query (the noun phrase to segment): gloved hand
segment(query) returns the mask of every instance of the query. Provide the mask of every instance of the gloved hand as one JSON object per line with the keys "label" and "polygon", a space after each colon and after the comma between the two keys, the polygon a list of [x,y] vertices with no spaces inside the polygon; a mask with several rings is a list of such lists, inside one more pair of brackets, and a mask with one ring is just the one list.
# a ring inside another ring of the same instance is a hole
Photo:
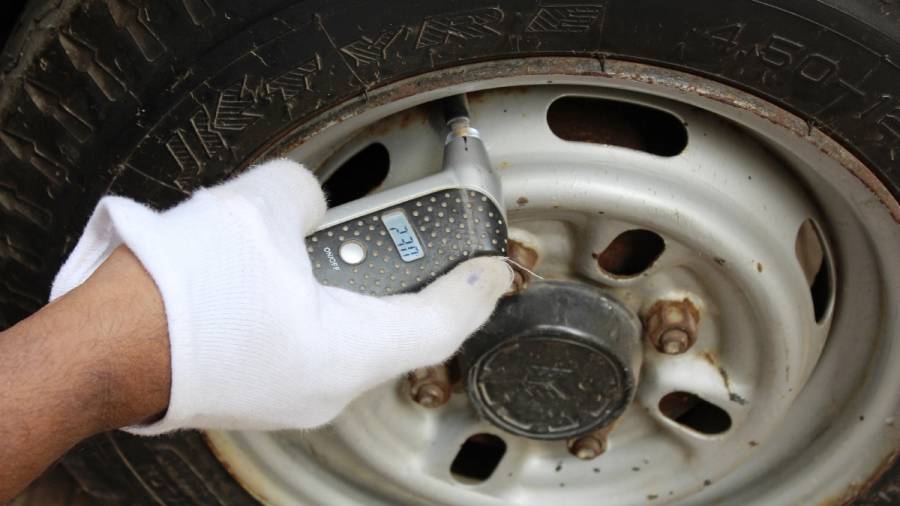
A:
{"label": "gloved hand", "polygon": [[134,252],[154,280],[162,296],[168,323],[172,372],[170,404],[163,418],[153,424],[125,429],[138,434],[157,434],[181,428],[272,430],[315,427],[329,422],[357,395],[404,372],[446,360],[490,315],[499,297],[509,288],[513,273],[500,257],[469,259],[418,293],[376,298],[316,283],[303,239],[322,219],[326,205],[319,184],[310,172],[289,160],[274,160],[257,167],[221,185],[196,192],[188,201],[161,213],[122,197],[106,197],[99,203],[80,240],[54,281],[51,300],[82,284],[116,247],[123,243]]}

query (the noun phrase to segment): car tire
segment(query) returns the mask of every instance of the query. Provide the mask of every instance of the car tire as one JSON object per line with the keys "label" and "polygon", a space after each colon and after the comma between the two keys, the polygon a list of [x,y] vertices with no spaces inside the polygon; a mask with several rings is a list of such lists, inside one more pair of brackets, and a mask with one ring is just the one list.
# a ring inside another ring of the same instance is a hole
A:
{"label": "car tire", "polygon": [[[531,0],[467,1],[411,1],[385,9],[381,2],[352,0],[263,0],[250,3],[236,0],[60,0],[54,4],[30,3],[0,57],[0,232],[0,328],[8,327],[45,304],[53,275],[71,250],[99,197],[109,193],[125,195],[164,209],[178,202],[195,189],[221,180],[244,168],[281,133],[317,118],[341,103],[399,80],[433,70],[489,60],[559,55],[636,61],[672,68],[732,85],[791,111],[825,132],[866,163],[895,197],[900,193],[900,169],[894,155],[900,144],[900,62],[900,8],[895,1],[806,0],[756,1],[577,0],[556,5]],[[134,504],[257,504],[211,452],[200,432],[184,432],[146,439],[117,432],[98,435],[69,453],[63,463],[89,493],[106,502]],[[900,500],[900,469],[893,467],[859,503],[892,505]]]}

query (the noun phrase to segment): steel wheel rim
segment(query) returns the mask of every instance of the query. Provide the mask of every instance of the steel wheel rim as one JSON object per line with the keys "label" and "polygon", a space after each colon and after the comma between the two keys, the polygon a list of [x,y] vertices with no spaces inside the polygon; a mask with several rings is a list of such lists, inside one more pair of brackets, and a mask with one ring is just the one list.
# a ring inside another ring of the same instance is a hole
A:
{"label": "steel wheel rim", "polygon": [[[417,490],[402,478],[412,476],[413,481],[423,479],[410,471],[419,457],[412,455],[395,456],[394,465],[398,471],[392,474],[395,484],[381,476],[368,488],[341,481],[313,460],[307,460],[305,465],[298,464],[299,452],[309,445],[292,437],[251,434],[208,433],[212,446],[237,477],[262,499],[278,503],[327,501],[373,503],[370,493],[387,494],[387,503],[405,502],[419,503],[428,495],[431,502],[442,503],[442,497],[465,503],[489,503],[529,502],[528,495],[513,491],[500,499],[492,499],[482,492],[491,490],[489,486],[463,487],[452,481],[427,482],[423,489]],[[777,125],[770,122],[770,109],[754,110],[756,100],[728,89],[733,99],[730,104],[708,99],[713,90],[722,91],[722,86],[706,88],[697,84],[696,78],[646,67],[608,61],[604,72],[609,79],[559,74],[560,60],[555,60],[551,79],[545,75],[518,77],[443,87],[438,87],[439,91],[421,94],[391,103],[395,108],[404,108],[418,101],[428,100],[439,94],[449,94],[464,89],[490,88],[508,85],[536,84],[546,82],[597,85],[607,88],[626,88],[631,99],[638,95],[674,97],[676,102],[686,102],[730,118],[762,137],[771,136],[767,142],[779,142],[796,153],[794,162],[795,168],[805,160],[808,164],[817,152],[822,157],[820,142],[831,142],[815,136],[797,137],[791,130],[795,125],[788,119]],[[673,487],[641,487],[641,493],[630,496],[604,497],[608,503],[631,503],[639,496],[647,501],[651,494],[658,503],[674,500],[704,502],[718,500],[733,500],[788,503],[807,502],[821,498],[837,497],[854,492],[852,481],[832,479],[809,490],[799,486],[785,486],[784,482],[804,484],[812,480],[808,469],[804,471],[796,457],[791,465],[780,465],[786,475],[777,478],[783,485],[777,486],[757,480],[756,485],[742,487],[738,474],[695,477],[678,490]],[[846,403],[848,407],[830,424],[825,425],[825,433],[835,432],[834,427],[842,424],[852,426],[854,437],[833,438],[830,442],[843,450],[845,455],[853,455],[853,448],[862,449],[867,458],[856,458],[852,465],[831,466],[831,477],[843,475],[857,478],[860,482],[872,474],[896,446],[896,436],[893,430],[893,418],[897,410],[897,398],[882,390],[857,389],[858,395]],[[884,287],[892,286],[890,281],[897,276],[896,268],[885,261],[900,245],[889,235],[870,256],[873,265],[880,265],[881,269],[872,270],[882,281],[874,281],[859,274],[857,267],[843,257],[844,244],[856,241],[860,244],[871,242],[871,236],[890,231],[895,225],[887,209],[876,204],[865,208],[863,195],[868,191],[849,173],[832,160],[833,167],[827,167],[825,162],[817,164],[817,172],[804,174],[804,178],[820,177],[832,182],[831,189],[839,181],[851,189],[843,196],[850,200],[849,207],[855,207],[865,220],[863,233],[853,236],[834,235],[838,279],[848,279],[848,286],[877,283]],[[877,355],[872,349],[860,350],[858,346],[849,346],[831,336],[838,344],[830,345],[823,357],[826,364],[835,362],[841,355],[874,356],[869,378],[879,377],[878,372],[887,369],[889,353]],[[784,452],[771,451],[763,455],[763,450],[775,447],[767,443],[754,451],[756,471],[748,470],[747,475],[758,474],[774,462],[785,462]],[[374,395],[383,395],[380,406],[391,406],[394,411],[405,408],[399,404],[389,404],[388,400],[403,401],[403,394],[392,385],[377,391]],[[343,128],[352,131],[354,120],[358,126],[388,112],[383,108],[374,108],[345,122]],[[359,448],[359,433],[339,423],[322,433],[338,434]],[[857,322],[845,312],[836,312],[835,332],[854,326],[860,328]],[[886,314],[881,322],[882,336],[896,336],[897,318]],[[802,410],[804,405],[816,405],[811,395],[801,395],[794,407],[794,411]],[[568,70],[584,74],[584,60],[573,59]],[[895,296],[887,289],[878,302],[888,308]],[[548,489],[563,483],[549,468]],[[516,208],[515,198],[509,198],[518,188],[511,184],[512,191],[507,192],[507,203],[511,210]],[[830,222],[839,209],[824,209],[823,221]],[[884,375],[878,380],[861,385],[892,384],[888,375]],[[603,456],[594,463],[582,468],[592,473],[594,467],[603,467]],[[490,146],[494,164],[501,164],[503,156],[494,155],[497,146]],[[381,448],[382,452],[401,447],[386,441]],[[819,469],[814,473],[816,482],[827,474],[827,469]],[[346,451],[325,446],[316,450],[320,456],[324,447],[346,455]],[[814,453],[823,443],[821,437],[816,445],[806,447]],[[305,479],[293,481],[298,469],[302,469]],[[890,344],[890,339],[872,340],[874,345]],[[845,302],[846,295],[839,294],[837,309]],[[317,143],[326,144],[327,135],[317,137]],[[292,476],[286,476],[278,469],[292,469]],[[868,394],[876,395],[873,402],[863,402]],[[464,403],[462,396],[456,395],[453,403]],[[801,434],[786,439],[806,440]],[[822,366],[815,374],[825,373],[827,366]],[[529,443],[521,447],[534,450],[534,445]],[[861,412],[847,419],[849,411]],[[415,411],[417,407],[408,403],[405,407]],[[797,479],[786,479],[791,473],[795,473]],[[685,93],[686,83],[690,84],[690,93]],[[841,272],[853,272],[854,276],[845,276]],[[533,200],[531,209],[541,204]],[[497,432],[486,425],[484,431]],[[540,67],[541,61],[537,59],[534,67]],[[333,462],[341,459],[335,457],[327,457]],[[299,493],[304,493],[309,494],[304,500]],[[865,444],[850,443],[864,440]],[[652,79],[654,84],[643,83]],[[817,195],[820,202],[824,195]],[[873,451],[865,453],[866,447]],[[457,406],[462,413],[464,408]]]}

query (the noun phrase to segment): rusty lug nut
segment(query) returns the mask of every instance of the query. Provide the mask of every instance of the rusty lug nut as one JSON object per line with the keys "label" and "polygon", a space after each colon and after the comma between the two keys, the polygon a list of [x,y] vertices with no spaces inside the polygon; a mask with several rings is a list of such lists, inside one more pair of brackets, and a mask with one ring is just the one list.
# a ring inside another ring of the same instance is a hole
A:
{"label": "rusty lug nut", "polygon": [[435,408],[443,405],[449,400],[451,393],[451,387],[447,368],[443,365],[435,366],[418,369],[409,373],[410,394],[413,401],[422,406],[428,408]]}
{"label": "rusty lug nut", "polygon": [[670,329],[663,334],[660,338],[660,346],[665,354],[679,354],[684,352],[691,346],[690,338],[686,332],[680,329]]}
{"label": "rusty lug nut", "polygon": [[446,402],[447,395],[445,393],[440,387],[434,384],[424,384],[418,391],[415,397],[415,401],[424,407],[431,408],[439,406]]}
{"label": "rusty lug nut", "polygon": [[512,266],[514,273],[513,285],[511,289],[507,294],[509,295],[521,292],[526,288],[531,278],[531,274],[524,269],[532,269],[537,262],[538,256],[537,251],[514,239],[508,239],[507,244],[508,257],[515,262]]}
{"label": "rusty lug nut", "polygon": [[567,440],[567,446],[571,454],[581,460],[592,460],[603,454],[607,448],[607,436],[611,427],[607,427],[578,437]]}
{"label": "rusty lug nut", "polygon": [[686,298],[680,301],[666,300],[657,301],[643,316],[645,338],[658,350],[663,353],[673,355],[684,353],[695,343],[699,318],[699,311],[689,299]]}
{"label": "rusty lug nut", "polygon": [[582,460],[592,460],[605,452],[605,443],[589,436],[584,436],[586,437],[577,438],[569,448],[571,453],[578,458]]}

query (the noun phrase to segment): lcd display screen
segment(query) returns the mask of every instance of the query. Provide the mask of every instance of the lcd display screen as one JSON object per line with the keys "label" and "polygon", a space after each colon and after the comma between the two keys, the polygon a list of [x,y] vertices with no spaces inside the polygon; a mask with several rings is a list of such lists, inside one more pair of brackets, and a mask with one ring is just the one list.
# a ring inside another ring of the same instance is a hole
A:
{"label": "lcd display screen", "polygon": [[405,213],[401,210],[397,209],[386,213],[381,216],[381,220],[388,231],[401,257],[404,262],[411,262],[424,257],[425,253],[423,248],[414,230]]}

